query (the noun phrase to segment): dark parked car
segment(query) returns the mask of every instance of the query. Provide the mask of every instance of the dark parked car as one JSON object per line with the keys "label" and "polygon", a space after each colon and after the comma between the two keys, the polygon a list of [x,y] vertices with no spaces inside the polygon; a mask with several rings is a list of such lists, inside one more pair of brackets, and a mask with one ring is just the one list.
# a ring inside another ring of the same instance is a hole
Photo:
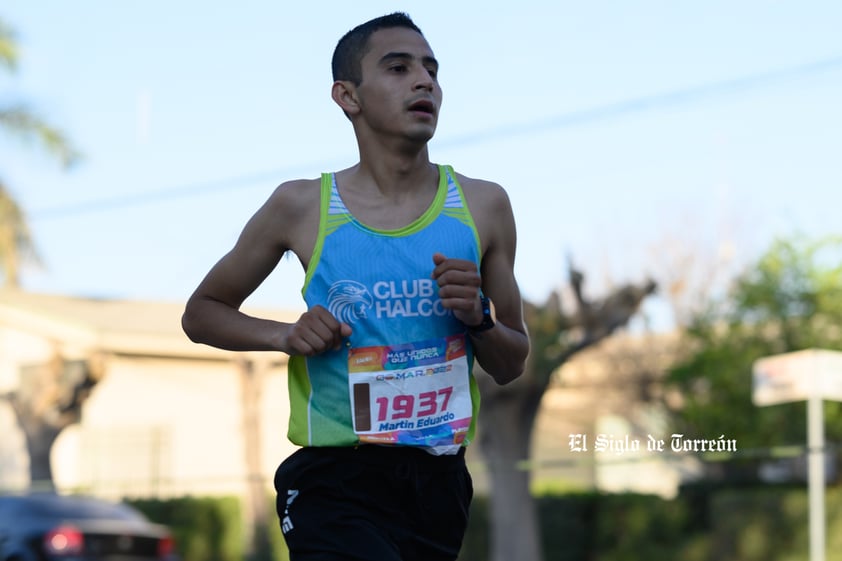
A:
{"label": "dark parked car", "polygon": [[0,561],[177,561],[172,538],[167,528],[150,522],[144,515],[128,505],[82,496],[67,496],[50,493],[34,493],[30,494],[0,495]]}

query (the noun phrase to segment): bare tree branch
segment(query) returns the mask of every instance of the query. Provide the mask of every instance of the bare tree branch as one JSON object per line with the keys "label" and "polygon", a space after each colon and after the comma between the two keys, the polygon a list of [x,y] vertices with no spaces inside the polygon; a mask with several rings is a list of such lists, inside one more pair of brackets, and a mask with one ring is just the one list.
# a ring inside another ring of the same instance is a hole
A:
{"label": "bare tree branch", "polygon": [[22,376],[21,388],[14,392],[8,392],[2,396],[11,404],[18,423],[24,435],[30,459],[30,477],[32,482],[42,485],[52,486],[52,471],[50,463],[50,452],[56,439],[63,430],[81,419],[82,407],[103,375],[102,362],[98,357],[90,357],[86,360],[68,361],[57,351],[46,364],[29,368]]}
{"label": "bare tree branch", "polygon": [[[524,317],[529,333],[531,348],[524,375],[503,387],[494,383],[477,368],[477,378],[483,403],[479,415],[479,446],[489,470],[493,492],[491,496],[492,544],[491,561],[506,561],[517,558],[526,561],[538,561],[542,556],[536,508],[529,491],[530,473],[517,468],[517,463],[529,457],[534,424],[542,399],[554,372],[574,354],[604,339],[626,324],[638,310],[642,301],[656,289],[655,283],[650,280],[639,285],[627,284],[596,300],[588,300],[583,293],[584,275],[570,264],[569,281],[576,300],[576,311],[565,314],[560,293],[552,292],[544,305],[524,302]],[[522,529],[514,536],[508,530],[516,524]]]}

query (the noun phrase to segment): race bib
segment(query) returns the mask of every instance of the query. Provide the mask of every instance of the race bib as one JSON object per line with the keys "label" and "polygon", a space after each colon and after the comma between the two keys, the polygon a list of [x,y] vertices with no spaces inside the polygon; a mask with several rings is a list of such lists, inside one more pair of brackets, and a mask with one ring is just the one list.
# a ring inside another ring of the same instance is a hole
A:
{"label": "race bib", "polygon": [[470,377],[464,334],[449,337],[399,345],[354,348],[349,351],[349,385],[353,416],[354,430],[361,442],[405,445],[422,447],[436,455],[457,453],[471,425],[472,405],[469,382]]}

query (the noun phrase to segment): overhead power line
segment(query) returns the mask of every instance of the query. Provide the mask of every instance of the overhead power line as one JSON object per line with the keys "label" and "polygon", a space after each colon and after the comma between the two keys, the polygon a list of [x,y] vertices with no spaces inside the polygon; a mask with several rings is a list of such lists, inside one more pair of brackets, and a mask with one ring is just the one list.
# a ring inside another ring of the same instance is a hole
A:
{"label": "overhead power line", "polygon": [[[836,56],[782,69],[749,75],[734,79],[714,82],[668,92],[638,97],[515,124],[501,126],[447,138],[436,142],[436,148],[449,148],[492,141],[497,139],[586,125],[627,115],[692,103],[736,93],[751,91],[766,88],[789,81],[842,68],[842,56]],[[279,178],[290,177],[304,166],[240,175],[218,180],[201,182],[106,198],[59,205],[35,210],[30,213],[30,220],[42,220],[60,218],[195,196],[213,191],[226,191],[249,183],[277,182]],[[315,165],[316,169],[324,169],[325,165]]]}
{"label": "overhead power line", "polygon": [[734,79],[709,83],[663,93],[638,97],[521,123],[501,126],[478,133],[471,133],[450,138],[438,143],[438,147],[445,146],[449,147],[491,140],[502,137],[508,138],[514,136],[584,125],[632,114],[697,102],[730,94],[765,88],[791,80],[842,68],[842,56],[838,56],[819,60],[809,63],[768,72],[749,75]]}
{"label": "overhead power line", "polygon": [[30,220],[40,220],[62,218],[69,216],[100,212],[120,208],[190,197],[211,192],[225,191],[252,183],[267,183],[276,182],[279,177],[284,177],[283,173],[290,174],[301,167],[297,165],[295,169],[267,171],[233,176],[217,180],[203,181],[171,187],[93,200],[70,203],[36,210],[30,213]]}

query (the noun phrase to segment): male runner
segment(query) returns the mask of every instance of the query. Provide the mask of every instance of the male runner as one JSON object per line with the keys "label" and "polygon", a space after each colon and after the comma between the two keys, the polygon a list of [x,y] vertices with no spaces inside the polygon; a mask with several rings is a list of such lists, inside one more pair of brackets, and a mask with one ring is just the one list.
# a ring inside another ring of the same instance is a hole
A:
{"label": "male runner", "polygon": [[[397,12],[365,23],[345,34],[334,51],[332,98],[351,121],[359,147],[359,164],[313,179],[282,183],[246,225],[235,246],[207,274],[187,303],[182,325],[192,340],[226,349],[279,351],[289,354],[290,423],[288,437],[302,447],[280,465],[275,478],[278,514],[293,561],[440,561],[456,559],[465,532],[472,488],[463,453],[474,437],[480,396],[471,370],[475,359],[501,385],[521,375],[529,347],[522,316],[522,302],[514,276],[516,233],[510,201],[500,185],[459,175],[451,167],[430,162],[427,144],[435,132],[442,99],[437,60],[421,32],[408,16]],[[308,309],[292,324],[248,316],[238,309],[246,298],[267,278],[287,251],[295,253],[305,272],[303,293]]]}

